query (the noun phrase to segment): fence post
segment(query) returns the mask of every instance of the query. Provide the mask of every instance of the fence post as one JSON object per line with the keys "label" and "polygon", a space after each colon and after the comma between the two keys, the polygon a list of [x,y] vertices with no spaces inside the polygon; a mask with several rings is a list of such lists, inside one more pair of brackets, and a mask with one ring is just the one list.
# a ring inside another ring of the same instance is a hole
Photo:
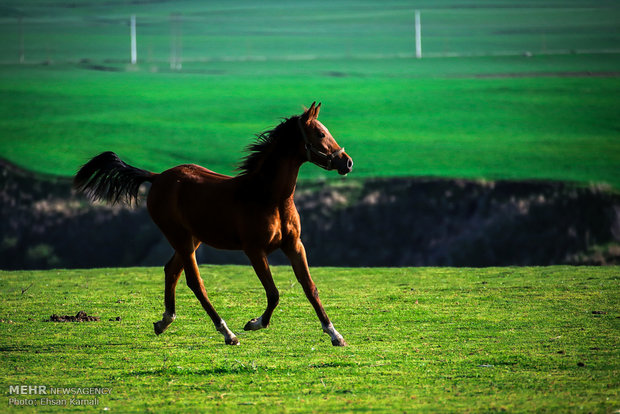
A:
{"label": "fence post", "polygon": [[415,10],[415,47],[416,49],[415,54],[417,59],[421,59],[422,58],[422,54],[421,31],[421,25],[420,12],[419,10]]}
{"label": "fence post", "polygon": [[137,62],[137,51],[136,28],[136,17],[135,15],[131,15],[130,21],[130,25],[131,47],[131,64],[136,64]]}
{"label": "fence post", "polygon": [[19,63],[22,64],[25,62],[24,38],[23,20],[24,19],[20,16],[18,19],[19,31]]}
{"label": "fence post", "polygon": [[170,14],[170,68],[173,70],[182,70],[182,25],[181,14],[175,13]]}

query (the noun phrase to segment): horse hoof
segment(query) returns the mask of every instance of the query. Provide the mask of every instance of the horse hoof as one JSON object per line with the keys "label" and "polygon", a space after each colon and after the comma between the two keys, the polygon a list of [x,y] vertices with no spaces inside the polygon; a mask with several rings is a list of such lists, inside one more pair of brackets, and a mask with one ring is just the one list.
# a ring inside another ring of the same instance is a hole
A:
{"label": "horse hoof", "polygon": [[339,338],[332,339],[332,345],[335,346],[347,346],[347,344],[343,338],[341,337]]}
{"label": "horse hoof", "polygon": [[162,321],[158,321],[153,323],[154,327],[154,331],[156,335],[159,335],[164,332],[166,328],[162,328],[160,322]]}
{"label": "horse hoof", "polygon": [[233,337],[231,338],[227,338],[225,341],[226,344],[229,345],[239,345],[240,343],[237,337]]}
{"label": "horse hoof", "polygon": [[266,326],[263,326],[262,323],[261,318],[254,318],[247,323],[244,328],[245,331],[253,331],[266,328]]}

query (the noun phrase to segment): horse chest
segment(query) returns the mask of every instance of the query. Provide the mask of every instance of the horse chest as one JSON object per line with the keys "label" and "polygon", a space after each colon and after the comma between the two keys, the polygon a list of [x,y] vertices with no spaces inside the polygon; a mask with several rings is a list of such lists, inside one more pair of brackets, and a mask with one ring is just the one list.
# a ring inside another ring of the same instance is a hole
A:
{"label": "horse chest", "polygon": [[261,239],[262,244],[266,246],[267,250],[274,250],[280,247],[282,243],[288,240],[299,236],[299,216],[296,209],[291,210],[288,206],[281,206],[274,209],[264,216],[263,220],[256,220],[262,224],[258,226],[258,238]]}

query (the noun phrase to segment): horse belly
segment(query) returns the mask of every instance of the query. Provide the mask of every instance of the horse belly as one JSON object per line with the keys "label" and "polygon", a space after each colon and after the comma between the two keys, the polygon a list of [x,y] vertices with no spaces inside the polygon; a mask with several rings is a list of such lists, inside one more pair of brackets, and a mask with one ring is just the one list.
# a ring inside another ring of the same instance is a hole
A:
{"label": "horse belly", "polygon": [[203,226],[195,230],[195,237],[203,243],[218,249],[229,250],[241,250],[243,246],[241,239],[237,233],[232,228],[218,224],[214,224],[210,226]]}
{"label": "horse belly", "polygon": [[281,246],[283,236],[278,214],[266,214],[258,209],[254,209],[246,205],[230,206],[222,206],[218,209],[215,205],[213,210],[218,210],[216,214],[210,215],[208,220],[204,220],[196,224],[197,236],[202,242],[216,248],[229,250],[258,249],[270,253],[276,250]]}
{"label": "horse belly", "polygon": [[191,165],[182,165],[169,170],[161,174],[153,184],[149,193],[147,204],[151,217],[174,246],[184,244],[183,238],[192,239],[197,239],[204,243],[220,249],[240,249],[241,245],[235,217],[238,209],[234,199],[234,187],[232,181],[224,176],[219,176],[199,167]]}
{"label": "horse belly", "polygon": [[200,203],[202,207],[187,216],[188,226],[191,230],[194,236],[203,243],[219,249],[234,250],[238,250],[242,248],[242,242],[238,224],[238,208],[231,203],[225,200],[213,198],[204,203]]}

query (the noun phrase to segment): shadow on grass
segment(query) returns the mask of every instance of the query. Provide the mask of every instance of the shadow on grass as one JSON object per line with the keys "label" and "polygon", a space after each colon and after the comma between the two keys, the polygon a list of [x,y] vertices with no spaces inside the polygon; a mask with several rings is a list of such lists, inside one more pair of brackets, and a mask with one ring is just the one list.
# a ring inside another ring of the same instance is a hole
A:
{"label": "shadow on grass", "polygon": [[243,374],[263,372],[272,372],[283,371],[283,369],[260,367],[255,366],[257,365],[240,365],[242,364],[225,367],[223,366],[207,368],[186,368],[178,366],[164,367],[157,369],[153,369],[133,371],[124,374],[129,377],[152,376],[165,376],[169,375],[180,376],[192,376],[196,375],[201,376],[229,374]]}
{"label": "shadow on grass", "polygon": [[[166,366],[156,369],[139,370],[126,373],[126,376],[132,377],[147,376],[153,376],[176,375],[174,376],[211,375],[242,374],[263,373],[278,373],[290,371],[290,367],[272,367],[260,366],[253,362],[246,363],[236,362],[236,363],[224,366],[223,365],[206,368],[199,368],[175,366]],[[307,368],[330,368],[357,367],[359,364],[347,362],[329,362],[325,363],[310,364]]]}

